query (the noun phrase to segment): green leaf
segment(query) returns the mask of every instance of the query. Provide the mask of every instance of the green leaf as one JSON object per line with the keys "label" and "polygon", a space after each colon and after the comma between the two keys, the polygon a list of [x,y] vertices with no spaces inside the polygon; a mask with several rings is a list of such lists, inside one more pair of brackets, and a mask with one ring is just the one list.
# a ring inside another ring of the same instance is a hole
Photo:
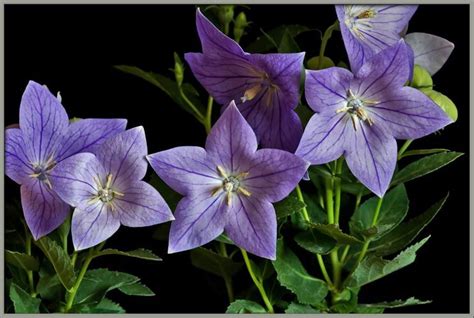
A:
{"label": "green leaf", "polygon": [[101,302],[95,305],[87,305],[81,306],[79,310],[77,311],[80,313],[125,313],[125,311],[119,304],[115,303],[109,299],[108,298],[104,298]]}
{"label": "green leaf", "polygon": [[169,206],[171,210],[175,210],[178,203],[181,200],[182,196],[178,193],[174,191],[165,183],[158,177],[156,173],[153,173],[151,177],[149,182],[162,196],[166,202]]}
{"label": "green leaf", "polygon": [[373,197],[364,202],[352,216],[349,224],[351,233],[357,234],[363,237],[370,237],[373,239],[378,239],[392,230],[401,223],[407,214],[409,206],[409,202],[406,190],[404,185],[400,184],[385,195],[379,213],[378,221],[374,229],[372,226],[372,222],[379,199],[378,197]]}
{"label": "green leaf", "polygon": [[411,246],[402,252],[392,260],[386,260],[378,256],[370,255],[362,260],[361,262],[345,282],[346,287],[358,288],[379,279],[405,267],[409,265],[415,261],[417,251],[426,243],[429,238],[429,236],[421,241]]}
{"label": "green leaf", "polygon": [[455,152],[445,152],[427,156],[414,162],[409,164],[402,169],[397,173],[395,175],[392,181],[391,186],[392,186],[412,180],[430,173],[452,162],[458,158],[463,155],[463,153]]}
{"label": "green leaf", "polygon": [[50,300],[53,301],[61,298],[64,293],[64,289],[58,277],[58,275],[54,274],[52,275],[45,273],[40,272],[40,277],[37,285],[36,290],[40,295],[42,299]]}
{"label": "green leaf", "polygon": [[311,223],[327,223],[327,214],[315,200],[315,197],[307,194],[303,191],[303,198],[306,205],[306,209],[308,213],[308,216],[310,220],[310,223],[307,222],[302,213],[298,213],[291,215],[291,221],[294,226],[298,229],[305,231],[309,229]]}
{"label": "green leaf", "polygon": [[379,314],[384,313],[384,308],[371,307],[367,307],[363,305],[359,305],[354,309],[354,313],[369,314]]}
{"label": "green leaf", "polygon": [[357,306],[358,302],[358,294],[359,290],[351,288],[346,288],[337,295],[335,295],[333,304],[330,308],[331,312],[342,313],[350,313],[354,311]]}
{"label": "green leaf", "polygon": [[68,238],[71,226],[71,214],[70,212],[65,220],[57,230],[62,246],[65,246],[67,243]]}
{"label": "green leaf", "polygon": [[449,150],[450,149],[440,148],[435,148],[433,149],[418,149],[405,151],[400,158],[400,159],[411,156],[422,155],[428,155],[432,154],[448,152]]}
{"label": "green leaf", "polygon": [[368,252],[381,256],[390,255],[408,246],[418,235],[433,219],[441,209],[450,194],[447,194],[444,198],[437,202],[422,214],[408,221],[401,224],[385,236],[379,240],[373,241],[369,247]]}
{"label": "green leaf", "polygon": [[450,98],[443,94],[434,90],[430,89],[423,89],[422,92],[424,93],[431,99],[454,121],[456,121],[458,117],[458,113],[457,108],[453,101]]}
{"label": "green leaf", "polygon": [[226,311],[226,313],[238,314],[245,313],[267,313],[264,307],[263,307],[259,304],[253,301],[241,299],[238,299],[231,303],[228,307]]}
{"label": "green leaf", "polygon": [[310,229],[303,232],[298,233],[294,238],[297,244],[301,247],[312,253],[319,254],[329,254],[337,245],[337,241],[329,236],[325,235],[314,229]]}
{"label": "green leaf", "polygon": [[398,300],[387,302],[383,302],[371,304],[359,304],[360,307],[364,307],[368,309],[383,308],[395,308],[408,306],[428,304],[432,302],[430,301],[425,301],[419,300],[413,297],[408,298],[410,299],[402,300]]}
{"label": "green leaf", "polygon": [[302,209],[306,207],[306,204],[300,201],[295,192],[293,192],[289,195],[283,200],[275,204],[274,205],[274,206],[278,220],[286,217],[294,213],[299,213]]}
{"label": "green leaf", "polygon": [[222,234],[215,239],[216,241],[231,245],[235,245],[233,241],[226,235],[224,233]]}
{"label": "green leaf", "polygon": [[278,53],[293,53],[300,52],[301,50],[288,29],[285,29],[280,42],[278,46]]}
{"label": "green leaf", "polygon": [[307,314],[320,313],[322,312],[314,308],[309,305],[301,304],[293,302],[292,302],[285,311],[286,314]]}
{"label": "green leaf", "polygon": [[309,121],[310,119],[314,114],[314,112],[307,106],[303,104],[301,104],[296,107],[295,111],[299,117],[302,123],[303,127],[305,127]]}
{"label": "green leaf", "polygon": [[431,77],[428,71],[419,65],[414,65],[413,74],[413,78],[410,86],[417,88],[432,89],[433,85],[433,82]]}
{"label": "green leaf", "polygon": [[267,32],[262,31],[263,35],[259,37],[253,42],[246,47],[246,51],[251,52],[258,53],[262,53],[267,52],[273,49],[278,49],[286,32],[291,38],[293,38],[304,32],[311,30],[308,27],[300,25],[282,25],[278,27]]}
{"label": "green leaf", "polygon": [[15,313],[39,313],[39,308],[41,301],[40,299],[32,297],[32,296],[20,287],[14,283],[11,283],[9,293],[10,298],[14,305]]}
{"label": "green leaf", "polygon": [[315,57],[310,58],[307,63],[308,69],[315,70],[320,70],[335,66],[335,63],[329,57],[323,56],[321,62],[320,61],[319,56],[315,56]]}
{"label": "green leaf", "polygon": [[242,268],[242,264],[235,262],[229,258],[220,255],[210,250],[205,248],[199,247],[191,251],[191,261],[193,265],[198,268],[218,276],[225,278],[229,277],[235,274]]}
{"label": "green leaf", "polygon": [[68,254],[54,241],[47,237],[44,237],[35,242],[35,243],[42,251],[47,258],[53,266],[61,282],[65,288],[69,291],[71,290],[74,284],[76,279],[73,266],[70,258]]}
{"label": "green leaf", "polygon": [[151,289],[146,286],[142,284],[137,282],[137,283],[122,286],[118,288],[120,291],[127,295],[132,296],[155,296],[155,294]]}
{"label": "green leaf", "polygon": [[363,242],[357,238],[348,234],[344,233],[336,224],[311,224],[310,226],[317,231],[326,235],[334,239],[339,244],[347,244],[351,245],[362,244]]}
{"label": "green leaf", "polygon": [[15,251],[5,250],[5,261],[10,264],[23,269],[27,271],[38,271],[39,267],[39,264],[36,258],[33,257],[33,256],[18,252]]}
{"label": "green leaf", "polygon": [[283,240],[279,239],[277,243],[277,256],[276,260],[272,262],[277,274],[277,278],[282,286],[286,287],[296,295],[299,302],[303,304],[317,305],[322,302],[328,293],[328,289],[326,283],[321,280],[309,275],[298,258],[288,247],[284,246]]}
{"label": "green leaf", "polygon": [[115,249],[105,249],[97,252],[93,255],[94,259],[96,257],[108,255],[118,255],[147,260],[154,261],[161,261],[162,259],[149,250],[141,248],[141,249],[134,250],[130,251],[122,251]]}

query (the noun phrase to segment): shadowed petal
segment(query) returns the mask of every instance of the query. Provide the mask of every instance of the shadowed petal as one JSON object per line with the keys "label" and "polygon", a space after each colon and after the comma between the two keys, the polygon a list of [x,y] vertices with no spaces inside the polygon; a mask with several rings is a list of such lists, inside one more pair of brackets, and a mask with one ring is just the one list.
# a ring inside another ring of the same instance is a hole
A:
{"label": "shadowed petal", "polygon": [[192,146],[187,146],[183,147],[178,147],[146,156],[150,164],[159,177],[164,181],[172,188],[180,194],[185,195],[195,192],[202,192],[211,193],[214,188],[221,184],[221,179],[218,174],[217,165],[212,162],[203,148]]}
{"label": "shadowed petal", "polygon": [[242,196],[236,197],[235,204],[230,212],[228,218],[228,222],[225,227],[225,231],[229,237],[235,244],[249,252],[258,256],[272,260],[276,259],[276,246],[277,226],[275,210],[272,205],[267,201],[262,200],[252,196],[248,197]]}
{"label": "shadowed petal", "polygon": [[115,198],[116,208],[119,215],[121,224],[131,227],[137,227],[148,226],[161,223],[175,219],[174,218],[167,204],[157,190],[147,183],[142,181],[138,181],[131,184],[128,188],[123,197],[118,196]]}
{"label": "shadowed petal", "polygon": [[31,181],[24,183],[21,187],[21,203],[26,222],[35,240],[36,240],[50,233],[62,224],[66,218],[70,210],[69,206],[60,199],[57,194],[52,191],[46,184],[36,179],[31,179]]}
{"label": "shadowed petal", "polygon": [[373,119],[375,123],[383,123],[388,129],[391,135],[398,139],[413,139],[422,137],[432,133],[442,128],[452,122],[442,109],[438,106],[428,97],[421,92],[411,87],[403,87],[403,88],[393,91],[377,104],[366,109],[373,114]]}
{"label": "shadowed petal", "polygon": [[419,65],[426,69],[433,76],[446,62],[454,48],[454,44],[444,38],[429,34],[423,33],[410,33],[405,36],[406,43],[414,50],[414,63]]}
{"label": "shadowed petal", "polygon": [[31,179],[30,174],[34,173],[31,162],[28,145],[21,130],[17,128],[10,128],[5,130],[5,171],[6,175],[19,184],[22,184]]}
{"label": "shadowed petal", "polygon": [[61,148],[58,150],[57,159],[59,161],[63,160],[75,154],[82,152],[91,152],[107,139],[125,130],[127,121],[124,119],[83,119],[73,123],[69,126],[66,134],[61,142]]}
{"label": "shadowed petal", "polygon": [[110,207],[100,201],[93,203],[84,210],[77,208],[75,209],[73,214],[71,228],[73,243],[76,251],[83,250],[94,246],[104,241],[113,235],[120,228],[120,221],[118,216],[119,215],[110,210]]}
{"label": "shadowed petal", "polygon": [[222,194],[212,196],[211,193],[203,193],[185,197],[178,203],[175,213],[175,220],[171,224],[169,239],[168,253],[173,253],[191,249],[205,244],[214,239],[222,233],[224,228],[226,216],[226,211],[227,207]]}
{"label": "shadowed petal", "polygon": [[47,88],[37,83],[30,81],[23,94],[20,106],[20,115],[19,124],[25,138],[28,138],[31,149],[32,160],[36,163],[42,163],[47,161],[52,156],[56,155],[58,144],[66,131],[68,126],[68,117],[63,107],[56,97],[51,94]]}

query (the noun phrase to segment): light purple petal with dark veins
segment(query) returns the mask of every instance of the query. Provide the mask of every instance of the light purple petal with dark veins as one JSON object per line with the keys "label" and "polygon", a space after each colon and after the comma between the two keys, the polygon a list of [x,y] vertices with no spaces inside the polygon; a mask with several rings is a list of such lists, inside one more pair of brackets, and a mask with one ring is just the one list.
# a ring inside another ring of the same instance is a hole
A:
{"label": "light purple petal with dark veins", "polygon": [[78,153],[85,152],[91,152],[109,138],[114,136],[119,133],[124,131],[126,126],[127,120],[123,119],[82,119],[69,125],[67,132],[61,142],[61,147],[58,151],[57,156],[57,160],[60,161]]}
{"label": "light purple petal with dark veins", "polygon": [[100,201],[94,202],[96,203],[91,204],[84,210],[77,208],[74,211],[72,218],[71,230],[72,234],[73,243],[76,251],[83,250],[94,246],[104,241],[113,235],[120,228],[120,220],[118,214],[110,210],[111,209],[110,205],[107,205]]}
{"label": "light purple petal with dark veins", "polygon": [[257,151],[253,159],[249,163],[247,167],[242,167],[243,171],[248,172],[248,174],[241,182],[242,186],[251,193],[252,196],[267,200],[271,202],[276,202],[283,199],[294,189],[305,173],[310,163],[291,153],[276,149],[262,149]]}
{"label": "light purple petal with dark veins", "polygon": [[21,187],[21,203],[26,222],[35,240],[36,240],[50,233],[62,224],[66,218],[71,208],[59,198],[58,195],[51,190],[48,185],[36,179],[31,179],[31,181],[24,183]]}
{"label": "light purple petal with dark veins", "polygon": [[121,224],[131,227],[140,227],[153,225],[169,221],[174,219],[170,209],[167,204],[157,190],[147,183],[142,181],[137,181],[130,184],[123,196],[116,196],[114,200],[116,211],[119,215]]}
{"label": "light purple petal with dark veins", "polygon": [[44,163],[53,156],[57,155],[58,145],[66,131],[68,126],[68,117],[64,108],[54,95],[51,94],[47,88],[37,83],[30,81],[23,94],[20,106],[20,114],[19,123],[25,139],[29,140],[28,144],[31,148],[31,152],[33,163]]}
{"label": "light purple petal with dark veins", "polygon": [[217,164],[212,162],[204,149],[200,147],[189,146],[178,147],[146,156],[150,164],[159,177],[174,190],[183,195],[186,195],[195,192],[202,192],[211,193],[213,189],[222,184],[222,179],[217,170]]}
{"label": "light purple petal with dark veins", "polygon": [[380,197],[384,195],[389,185],[394,172],[397,158],[397,145],[395,139],[386,131],[382,125],[375,124],[370,126],[361,121],[357,121],[357,132],[353,129],[347,131],[346,137],[345,158],[349,168],[356,178],[375,194]]}
{"label": "light purple petal with dark veins", "polygon": [[313,164],[323,164],[337,159],[344,153],[345,137],[349,130],[353,130],[352,123],[350,119],[350,115],[343,113],[338,114],[334,112],[325,112],[313,115],[307,125],[301,141],[295,154],[307,160]]}
{"label": "light purple petal with dark veins", "polygon": [[386,95],[384,100],[371,107],[367,107],[371,117],[376,124],[382,124],[387,127],[391,135],[398,139],[413,139],[422,137],[432,133],[442,128],[452,122],[442,109],[434,103],[431,99],[421,92],[411,87],[403,87],[403,88],[395,90]]}
{"label": "light purple petal with dark veins", "polygon": [[317,113],[326,112],[335,113],[335,111],[346,106],[348,90],[350,87],[350,82],[353,78],[353,74],[349,71],[345,69],[337,67],[333,67],[318,71],[306,70],[305,88],[305,96],[309,106]]}
{"label": "light purple petal with dark veins", "polygon": [[175,220],[171,224],[169,239],[168,253],[173,253],[191,249],[198,247],[207,243],[219,236],[223,231],[228,212],[226,202],[224,195],[221,192],[215,195],[211,195],[211,193],[202,193],[184,197],[177,205],[175,213]]}
{"label": "light purple petal with dark veins", "polygon": [[29,149],[27,143],[21,130],[17,128],[10,128],[5,130],[5,171],[6,175],[19,184],[27,182],[31,179],[30,175],[34,172],[31,163]]}
{"label": "light purple petal with dark veins", "polygon": [[228,216],[228,222],[225,227],[225,232],[234,243],[249,252],[258,256],[272,260],[276,259],[276,249],[277,227],[276,216],[274,208],[269,202],[253,196],[248,197],[241,195],[233,200],[232,207]]}
{"label": "light purple petal with dark veins", "polygon": [[441,37],[430,34],[422,33],[409,33],[405,37],[406,43],[414,50],[414,62],[424,68],[433,76],[446,62],[454,48],[454,44],[451,42]]}

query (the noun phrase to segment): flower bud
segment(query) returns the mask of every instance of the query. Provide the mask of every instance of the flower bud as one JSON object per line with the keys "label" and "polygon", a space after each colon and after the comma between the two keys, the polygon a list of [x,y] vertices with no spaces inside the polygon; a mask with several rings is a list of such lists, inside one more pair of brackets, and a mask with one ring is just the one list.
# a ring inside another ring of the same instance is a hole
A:
{"label": "flower bud", "polygon": [[222,5],[218,7],[218,11],[217,15],[220,22],[223,26],[228,26],[232,21],[234,17],[234,6],[232,5]]}
{"label": "flower bud", "polygon": [[245,14],[244,12],[240,12],[236,18],[234,24],[234,28],[233,32],[234,34],[234,38],[238,43],[244,34],[245,29],[248,25],[247,19]]}
{"label": "flower bud", "polygon": [[184,69],[183,64],[177,53],[175,51],[174,55],[174,59],[175,63],[174,68],[175,80],[179,87],[181,86],[183,81],[184,75]]}
{"label": "flower bud", "polygon": [[456,121],[458,117],[458,112],[456,106],[450,98],[443,94],[434,90],[430,89],[422,89],[421,91],[431,99],[454,121]]}
{"label": "flower bud", "polygon": [[431,77],[427,70],[422,67],[418,65],[414,65],[413,75],[413,79],[410,86],[417,88],[422,88],[431,89],[433,85],[433,82]]}

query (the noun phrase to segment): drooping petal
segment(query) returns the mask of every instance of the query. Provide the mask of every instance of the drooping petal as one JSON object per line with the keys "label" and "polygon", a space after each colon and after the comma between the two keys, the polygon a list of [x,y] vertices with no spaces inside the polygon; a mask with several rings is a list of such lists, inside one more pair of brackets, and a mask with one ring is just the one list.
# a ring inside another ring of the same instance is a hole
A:
{"label": "drooping petal", "polygon": [[124,119],[83,119],[73,123],[69,126],[66,134],[61,141],[61,147],[58,151],[57,160],[60,161],[80,152],[92,152],[107,139],[125,130],[127,121]]}
{"label": "drooping petal", "polygon": [[88,206],[85,210],[77,208],[73,212],[71,228],[73,243],[76,251],[83,250],[94,246],[104,241],[113,235],[120,228],[120,220],[118,215],[112,211],[110,206],[100,201],[98,201]]}
{"label": "drooping petal", "polygon": [[356,121],[357,130],[351,129],[346,135],[346,147],[345,158],[349,168],[356,178],[375,194],[380,197],[384,195],[389,185],[394,172],[397,158],[397,145],[395,139],[385,130],[383,126],[375,124],[370,126],[361,121]]}
{"label": "drooping petal", "polygon": [[222,192],[212,196],[211,193],[204,193],[187,196],[182,199],[177,205],[175,213],[175,220],[171,224],[169,239],[168,253],[173,253],[191,249],[205,244],[214,239],[222,233],[225,225],[227,205]]}
{"label": "drooping petal", "polygon": [[306,127],[301,141],[295,154],[314,164],[323,164],[334,160],[340,157],[344,153],[345,140],[347,131],[353,129],[352,124],[350,121],[349,115],[324,112],[312,116]]}
{"label": "drooping petal", "polygon": [[317,113],[326,112],[335,113],[335,111],[345,106],[346,102],[348,89],[350,88],[350,81],[354,78],[351,72],[345,69],[337,67],[332,67],[327,69],[317,71],[307,70],[306,72],[305,87],[305,96],[310,107]]}
{"label": "drooping petal", "polygon": [[153,225],[169,221],[174,219],[170,209],[167,204],[157,190],[147,183],[142,181],[138,181],[131,184],[127,189],[123,196],[116,196],[114,200],[116,210],[119,214],[121,224],[131,227],[140,227]]}
{"label": "drooping petal", "polygon": [[242,181],[242,186],[253,196],[275,202],[279,201],[286,197],[296,186],[302,178],[309,166],[310,163],[291,153],[276,149],[262,149],[257,151],[252,161],[250,162],[248,167],[242,167],[243,171],[248,172],[248,174]]}
{"label": "drooping petal", "polygon": [[146,156],[150,164],[159,177],[172,188],[180,194],[185,195],[196,192],[202,192],[211,193],[215,187],[221,184],[221,179],[218,173],[217,164],[212,162],[204,149],[200,147],[189,146],[178,147]]}
{"label": "drooping petal", "polygon": [[274,208],[269,202],[253,196],[248,197],[242,196],[238,196],[235,203],[232,207],[228,216],[228,222],[225,227],[225,232],[234,243],[249,252],[258,256],[272,260],[276,259],[276,249],[277,227],[276,216]]}
{"label": "drooping petal", "polygon": [[454,48],[454,44],[451,42],[441,37],[430,34],[416,32],[408,34],[405,37],[406,43],[411,46],[414,52],[414,62],[424,68],[433,76],[446,62]]}
{"label": "drooping petal", "polygon": [[32,167],[28,145],[21,130],[17,128],[10,128],[5,130],[5,171],[6,175],[19,184],[22,184],[31,179],[30,175],[34,172]]}
{"label": "drooping petal", "polygon": [[50,233],[62,224],[66,218],[70,210],[70,207],[58,197],[56,193],[50,189],[48,185],[35,178],[28,182],[25,182],[21,187],[21,203],[26,222],[35,240],[36,240]]}
{"label": "drooping petal", "polygon": [[47,88],[37,83],[30,81],[23,94],[20,106],[20,114],[19,123],[25,139],[28,139],[31,150],[32,160],[36,163],[43,163],[49,160],[53,156],[57,155],[57,148],[60,141],[67,129],[68,125],[68,117],[64,108],[54,95],[51,94]]}
{"label": "drooping petal", "polygon": [[434,103],[431,99],[421,92],[416,89],[409,87],[403,87],[403,88],[395,90],[386,95],[385,99],[372,107],[366,109],[373,115],[372,117],[375,123],[379,123],[385,125],[393,136],[398,139],[413,139],[422,137],[432,133],[442,128],[452,122],[452,121],[441,108]]}
{"label": "drooping petal", "polygon": [[246,162],[247,158],[251,158],[254,154],[257,148],[257,142],[255,134],[250,126],[240,113],[233,101],[214,125],[206,140],[206,149],[209,156],[214,162],[229,172],[239,172],[239,166],[241,162]]}

